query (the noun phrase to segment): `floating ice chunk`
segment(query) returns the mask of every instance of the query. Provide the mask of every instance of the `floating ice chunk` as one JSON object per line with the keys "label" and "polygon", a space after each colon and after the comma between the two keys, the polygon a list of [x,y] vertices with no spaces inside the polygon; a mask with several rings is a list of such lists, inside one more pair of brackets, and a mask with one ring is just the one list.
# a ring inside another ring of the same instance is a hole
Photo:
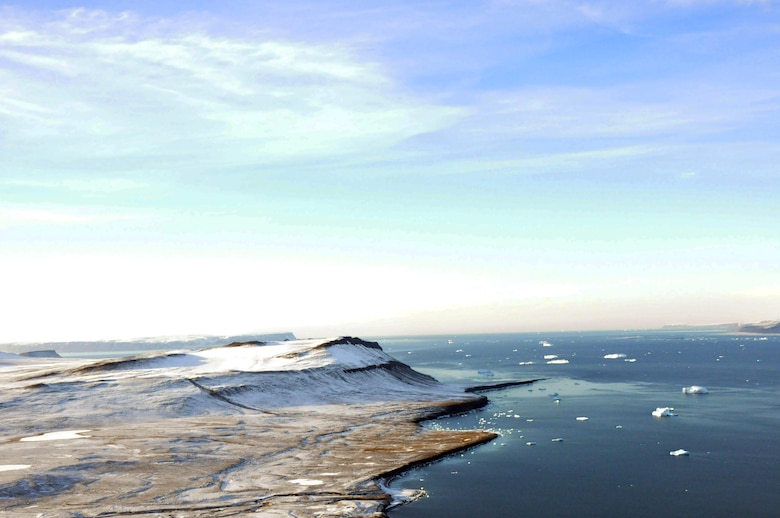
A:
{"label": "floating ice chunk", "polygon": [[581,417],[576,417],[576,420],[579,421],[586,421],[590,418],[583,416],[579,416]]}
{"label": "floating ice chunk", "polygon": [[525,445],[530,446],[534,446],[538,443],[531,441],[525,443],[527,444]]}
{"label": "floating ice chunk", "polygon": [[527,361],[529,362],[520,362],[517,364],[522,366],[525,365],[533,365],[536,363],[532,361]]}
{"label": "floating ice chunk", "polygon": [[27,442],[39,441],[62,440],[84,438],[88,437],[80,434],[91,431],[92,430],[73,430],[71,431],[50,432],[39,435],[21,438],[20,441]]}
{"label": "floating ice chunk", "polygon": [[604,356],[604,359],[621,359],[626,358],[626,354],[620,353],[611,353],[613,354],[608,354]]}
{"label": "floating ice chunk", "polygon": [[616,425],[615,428],[617,429],[621,429],[624,427],[621,425]]}
{"label": "floating ice chunk", "polygon": [[682,388],[682,394],[706,394],[710,392],[706,387],[694,385]]}
{"label": "floating ice chunk", "polygon": [[657,407],[652,413],[653,416],[658,417],[662,417],[675,416],[678,414],[674,413],[674,408],[668,407]]}
{"label": "floating ice chunk", "polygon": [[544,355],[544,359],[547,360],[549,360],[558,358],[558,355],[552,354],[547,354],[549,355]]}
{"label": "floating ice chunk", "polygon": [[546,363],[548,364],[568,364],[569,362],[569,360],[565,359],[554,359],[556,360],[551,360]]}
{"label": "floating ice chunk", "polygon": [[544,347],[551,347],[552,345],[551,343],[543,340],[538,343]]}
{"label": "floating ice chunk", "polygon": [[554,438],[550,441],[555,442],[562,442],[565,440],[562,438]]}
{"label": "floating ice chunk", "polygon": [[623,361],[628,362],[629,362],[633,363],[637,361],[635,358],[627,358]]}
{"label": "floating ice chunk", "polygon": [[672,451],[671,450],[669,454],[672,456],[687,456],[689,455],[689,451],[682,449],[677,449],[679,450]]}

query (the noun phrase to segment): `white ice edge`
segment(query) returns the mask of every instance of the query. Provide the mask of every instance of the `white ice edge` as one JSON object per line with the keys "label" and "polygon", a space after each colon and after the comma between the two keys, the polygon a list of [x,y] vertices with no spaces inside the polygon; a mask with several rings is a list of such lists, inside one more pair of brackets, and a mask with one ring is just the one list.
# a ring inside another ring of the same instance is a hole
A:
{"label": "white ice edge", "polygon": [[391,497],[391,503],[386,507],[389,509],[415,501],[427,496],[425,489],[411,489],[393,488],[388,486],[388,481],[379,481],[377,483],[380,489]]}

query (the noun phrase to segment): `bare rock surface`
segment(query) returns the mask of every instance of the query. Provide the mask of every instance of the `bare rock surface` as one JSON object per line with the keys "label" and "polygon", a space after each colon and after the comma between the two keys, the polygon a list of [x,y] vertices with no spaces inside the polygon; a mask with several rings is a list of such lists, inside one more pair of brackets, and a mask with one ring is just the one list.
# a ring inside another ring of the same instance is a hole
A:
{"label": "bare rock surface", "polygon": [[122,516],[214,517],[229,516],[383,516],[391,498],[378,483],[379,477],[491,440],[495,435],[481,431],[433,431],[418,425],[422,419],[485,405],[486,398],[443,384],[391,358],[376,344],[350,338],[238,344],[198,351],[169,351],[121,359],[96,361],[2,355],[0,366],[0,515],[10,517],[99,517]]}

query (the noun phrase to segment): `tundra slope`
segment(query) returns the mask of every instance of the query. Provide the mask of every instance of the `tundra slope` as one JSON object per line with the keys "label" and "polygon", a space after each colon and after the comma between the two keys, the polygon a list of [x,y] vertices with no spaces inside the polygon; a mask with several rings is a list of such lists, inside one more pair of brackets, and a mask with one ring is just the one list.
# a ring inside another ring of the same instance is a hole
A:
{"label": "tundra slope", "polygon": [[419,420],[484,406],[486,398],[437,381],[388,356],[378,344],[354,338],[238,343],[198,351],[182,350],[151,353],[128,358],[97,361],[0,355],[0,513],[8,517],[133,516],[382,516],[392,501],[379,482],[381,477],[492,439],[495,435],[482,431],[435,431],[420,427]]}

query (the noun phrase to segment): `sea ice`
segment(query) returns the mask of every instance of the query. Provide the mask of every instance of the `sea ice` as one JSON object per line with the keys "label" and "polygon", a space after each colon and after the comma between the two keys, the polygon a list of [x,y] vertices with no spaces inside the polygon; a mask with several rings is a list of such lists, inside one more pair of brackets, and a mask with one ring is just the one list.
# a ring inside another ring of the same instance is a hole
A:
{"label": "sea ice", "polygon": [[556,360],[551,360],[546,363],[548,364],[568,364],[569,362],[569,360],[565,359],[554,359]]}
{"label": "sea ice", "polygon": [[550,355],[544,355],[544,359],[547,360],[555,359],[559,357],[558,356],[553,354],[548,354]]}
{"label": "sea ice", "polygon": [[674,413],[674,408],[668,407],[657,407],[652,413],[653,416],[658,417],[662,417],[675,416],[678,414]]}
{"label": "sea ice", "polygon": [[590,418],[583,416],[579,417],[576,417],[576,420],[579,421],[586,421]]}
{"label": "sea ice", "polygon": [[710,392],[706,387],[695,385],[690,386],[682,388],[682,394],[706,394]]}
{"label": "sea ice", "polygon": [[552,442],[562,442],[565,440],[562,438],[554,438],[553,437]]}
{"label": "sea ice", "polygon": [[604,356],[604,359],[619,359],[626,358],[626,354],[620,353],[611,353],[613,354],[608,354]]}
{"label": "sea ice", "polygon": [[672,456],[688,456],[690,452],[683,449],[677,449],[679,450],[672,451],[671,450],[669,454]]}

